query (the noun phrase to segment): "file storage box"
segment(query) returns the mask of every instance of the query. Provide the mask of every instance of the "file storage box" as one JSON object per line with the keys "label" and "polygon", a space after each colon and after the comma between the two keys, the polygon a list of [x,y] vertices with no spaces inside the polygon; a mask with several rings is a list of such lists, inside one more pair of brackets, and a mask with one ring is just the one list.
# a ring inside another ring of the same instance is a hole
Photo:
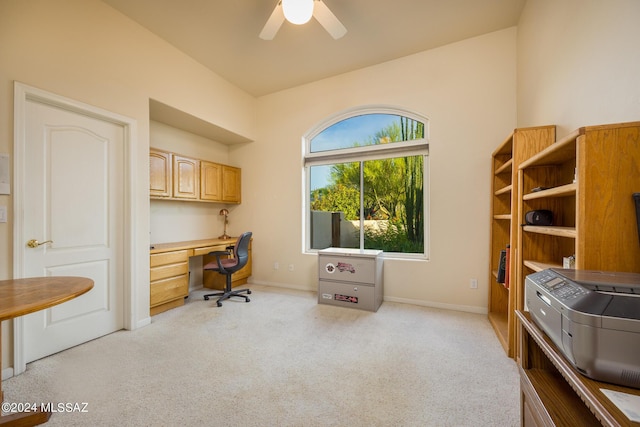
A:
{"label": "file storage box", "polygon": [[336,248],[328,248],[318,251],[318,303],[372,311],[377,311],[383,300],[383,265],[382,250],[367,250]]}

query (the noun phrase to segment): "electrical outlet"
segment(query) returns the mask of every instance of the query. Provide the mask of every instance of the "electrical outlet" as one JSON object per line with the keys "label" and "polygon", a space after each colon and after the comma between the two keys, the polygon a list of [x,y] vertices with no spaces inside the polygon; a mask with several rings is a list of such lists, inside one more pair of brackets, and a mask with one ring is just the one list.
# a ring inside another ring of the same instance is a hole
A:
{"label": "electrical outlet", "polygon": [[294,271],[294,266],[293,264],[289,264],[288,269],[290,272]]}
{"label": "electrical outlet", "polygon": [[470,281],[470,288],[473,289],[477,289],[478,287],[478,283],[477,279],[473,278]]}
{"label": "electrical outlet", "polygon": [[278,270],[279,268],[279,264],[276,260],[276,262],[274,262],[273,267],[274,270]]}

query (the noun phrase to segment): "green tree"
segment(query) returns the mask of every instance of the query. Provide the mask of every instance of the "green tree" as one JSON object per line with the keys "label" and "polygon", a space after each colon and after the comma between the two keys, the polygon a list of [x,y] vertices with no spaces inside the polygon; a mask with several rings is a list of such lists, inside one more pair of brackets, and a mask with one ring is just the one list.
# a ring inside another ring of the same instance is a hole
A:
{"label": "green tree", "polygon": [[355,188],[343,185],[338,183],[320,189],[314,190],[311,194],[311,210],[330,212],[343,212],[347,220],[359,220],[359,190]]}
{"label": "green tree", "polygon": [[[424,160],[423,156],[414,156],[405,158],[404,197],[405,216],[404,221],[409,241],[423,244],[424,238],[424,220],[423,216],[424,200],[424,178],[423,174],[424,168]],[[402,116],[401,121],[402,137],[406,140],[420,138],[424,137],[424,124]]]}
{"label": "green tree", "polygon": [[[336,164],[332,166],[329,186],[315,190],[311,194],[311,209],[324,211],[343,212],[347,220],[358,220],[360,216],[360,168],[363,167],[363,202],[362,211],[364,219],[389,220],[390,225],[384,235],[368,235],[369,246],[396,252],[419,252],[423,250],[424,233],[423,200],[424,183],[423,174],[424,161],[422,155]],[[385,144],[416,139],[424,137],[424,127],[422,123],[402,117],[399,121],[374,134],[366,141],[353,144],[355,146]]]}

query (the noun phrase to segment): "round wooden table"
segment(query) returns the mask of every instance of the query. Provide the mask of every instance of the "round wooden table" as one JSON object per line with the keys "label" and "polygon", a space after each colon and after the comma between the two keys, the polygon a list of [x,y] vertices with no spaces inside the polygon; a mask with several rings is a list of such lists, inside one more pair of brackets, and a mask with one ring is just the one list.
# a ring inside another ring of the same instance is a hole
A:
{"label": "round wooden table", "polygon": [[[42,310],[62,303],[77,297],[87,292],[93,288],[94,284],[93,280],[84,277],[66,276],[53,276],[6,280],[0,281],[0,321],[12,319],[24,315]],[[0,425],[12,425],[29,426],[41,424],[47,422],[51,415],[50,412],[37,411],[28,413],[14,413],[0,417]],[[0,382],[0,401],[4,402],[4,398]],[[1,345],[1,327],[0,330],[0,361],[2,360]]]}

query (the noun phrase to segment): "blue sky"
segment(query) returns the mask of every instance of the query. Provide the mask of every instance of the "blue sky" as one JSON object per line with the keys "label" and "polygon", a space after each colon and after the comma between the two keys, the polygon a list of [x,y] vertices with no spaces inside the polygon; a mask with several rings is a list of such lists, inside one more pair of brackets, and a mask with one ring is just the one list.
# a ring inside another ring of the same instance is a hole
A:
{"label": "blue sky", "polygon": [[385,128],[394,122],[399,122],[399,116],[395,115],[379,114],[366,114],[368,115],[357,116],[346,119],[327,128],[319,134],[312,140],[311,147],[312,152],[324,151],[350,147],[353,147],[356,142],[362,143],[379,131]]}
{"label": "blue sky", "polygon": [[[311,141],[311,152],[319,152],[351,147],[358,143],[363,143],[379,131],[385,128],[394,122],[399,121],[399,116],[395,115],[379,114],[369,114],[365,115],[352,117],[339,122],[325,129]],[[310,181],[311,190],[324,187],[328,184],[330,175],[331,165],[325,166],[313,166],[311,169],[311,177]]]}

